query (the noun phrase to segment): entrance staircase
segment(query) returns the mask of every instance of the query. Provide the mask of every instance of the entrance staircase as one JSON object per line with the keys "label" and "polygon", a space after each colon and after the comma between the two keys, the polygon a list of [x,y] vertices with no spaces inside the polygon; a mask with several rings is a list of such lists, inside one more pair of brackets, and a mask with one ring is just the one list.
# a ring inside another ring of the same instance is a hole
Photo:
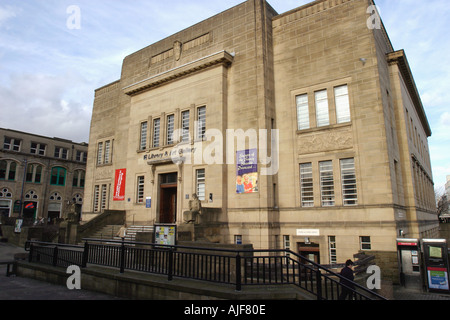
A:
{"label": "entrance staircase", "polygon": [[[106,225],[89,235],[88,239],[89,238],[107,240],[121,240],[121,238],[117,236],[117,234],[122,225]],[[128,226],[126,234],[125,241],[135,241],[137,233],[142,232],[153,232],[154,228],[153,226]]]}

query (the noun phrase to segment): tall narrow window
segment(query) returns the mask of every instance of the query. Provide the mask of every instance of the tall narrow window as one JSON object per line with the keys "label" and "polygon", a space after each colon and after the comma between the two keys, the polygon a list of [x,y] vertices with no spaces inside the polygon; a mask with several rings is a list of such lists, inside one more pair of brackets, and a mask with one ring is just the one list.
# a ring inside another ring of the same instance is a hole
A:
{"label": "tall narrow window", "polygon": [[155,147],[159,147],[160,145],[160,119],[158,118],[153,121],[153,137],[152,146]]}
{"label": "tall narrow window", "polygon": [[357,194],[356,177],[354,159],[352,158],[350,159],[344,159],[340,160],[341,172],[342,191],[343,195],[343,205],[357,205]]}
{"label": "tall narrow window", "polygon": [[206,126],[206,107],[201,107],[196,111],[198,112],[197,135],[197,139],[205,140]]}
{"label": "tall narrow window", "polygon": [[328,101],[327,94],[327,90],[323,90],[315,92],[315,96],[316,112],[317,127],[326,126],[330,124],[329,117]]}
{"label": "tall narrow window", "polygon": [[144,183],[145,180],[144,176],[138,176],[137,179],[137,193],[136,202],[139,203],[143,203],[144,201],[144,188],[145,184]]}
{"label": "tall narrow window", "polygon": [[336,244],[336,237],[334,236],[330,236],[328,237],[329,247],[329,256],[330,264],[335,264],[337,263]]}
{"label": "tall narrow window", "polygon": [[310,128],[309,113],[308,100],[308,96],[309,95],[305,94],[296,97],[297,107],[297,114],[298,130],[308,129]]}
{"label": "tall narrow window", "polygon": [[167,128],[166,132],[167,138],[167,144],[170,145],[174,143],[174,139],[173,135],[174,131],[174,115],[171,115],[167,116]]}
{"label": "tall narrow window", "polygon": [[111,155],[111,141],[109,140],[107,141],[105,141],[105,149],[104,162],[105,164],[109,164],[110,163]]}
{"label": "tall narrow window", "polygon": [[141,123],[140,134],[140,145],[139,149],[141,150],[145,150],[147,147],[147,130],[148,124],[147,122],[143,122]]}
{"label": "tall narrow window", "polygon": [[183,112],[182,113],[182,124],[181,122],[182,130],[182,141],[185,142],[189,141],[190,120],[190,115],[189,111],[185,111]]}
{"label": "tall narrow window", "polygon": [[196,171],[196,184],[197,196],[199,200],[205,200],[205,169],[200,169]]}
{"label": "tall narrow window", "polygon": [[37,164],[28,164],[27,168],[26,177],[26,182],[35,183],[39,183],[41,182],[42,166]]}
{"label": "tall narrow window", "polygon": [[94,201],[93,205],[94,209],[94,212],[99,212],[99,203],[100,193],[100,189],[99,185],[96,185],[94,188]]}
{"label": "tall narrow window", "polygon": [[342,85],[344,86],[334,87],[335,99],[336,111],[337,123],[344,123],[349,122],[351,121],[350,110],[348,91],[348,86],[346,85]]}
{"label": "tall narrow window", "polygon": [[98,144],[97,159],[97,164],[99,165],[103,163],[103,142],[99,142]]}
{"label": "tall narrow window", "polygon": [[305,164],[301,164],[300,167],[300,171],[301,193],[301,203],[302,207],[313,207],[314,205],[313,186],[312,165],[311,163],[307,163]]}
{"label": "tall narrow window", "polygon": [[16,177],[16,175],[17,163],[13,161],[11,163],[10,161],[10,166],[9,170],[8,179],[10,181],[15,181]]}
{"label": "tall narrow window", "polygon": [[102,184],[101,199],[101,209],[103,210],[107,209],[107,186],[105,183],[103,186]]}
{"label": "tall narrow window", "polygon": [[319,162],[320,178],[321,196],[321,200],[322,206],[335,206],[334,184],[333,171],[333,166],[332,161]]}

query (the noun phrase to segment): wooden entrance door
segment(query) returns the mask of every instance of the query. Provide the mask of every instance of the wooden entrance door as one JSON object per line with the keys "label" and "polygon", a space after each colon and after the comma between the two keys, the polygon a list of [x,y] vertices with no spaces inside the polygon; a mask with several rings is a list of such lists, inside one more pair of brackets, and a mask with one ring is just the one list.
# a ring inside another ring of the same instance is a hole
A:
{"label": "wooden entrance door", "polygon": [[160,195],[160,212],[159,223],[176,223],[177,195],[177,184],[174,185],[161,185]]}
{"label": "wooden entrance door", "polygon": [[[318,244],[311,243],[309,244],[302,243],[298,243],[298,250],[299,254],[309,260],[318,264],[320,264],[320,248]],[[306,263],[308,262],[304,261],[302,262]]]}

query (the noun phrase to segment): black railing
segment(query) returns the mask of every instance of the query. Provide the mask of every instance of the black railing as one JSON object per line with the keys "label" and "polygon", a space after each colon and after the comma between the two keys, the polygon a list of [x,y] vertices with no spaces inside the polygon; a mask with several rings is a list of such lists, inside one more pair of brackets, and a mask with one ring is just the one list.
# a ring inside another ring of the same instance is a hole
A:
{"label": "black railing", "polygon": [[[242,286],[259,285],[295,285],[312,294],[319,300],[337,300],[341,292],[347,287],[340,282],[342,276],[289,250],[234,250],[199,247],[176,246],[113,240],[85,239],[85,246],[67,245],[32,241],[27,243],[26,247],[30,252],[28,261],[43,263],[61,267],[67,267],[71,265],[77,265],[84,268],[91,264],[117,268],[123,273],[127,270],[131,270],[156,274],[166,275],[169,281],[176,277],[228,284],[235,286],[237,291],[241,290]],[[350,288],[354,300],[386,300],[382,296],[354,282],[354,289]]]}

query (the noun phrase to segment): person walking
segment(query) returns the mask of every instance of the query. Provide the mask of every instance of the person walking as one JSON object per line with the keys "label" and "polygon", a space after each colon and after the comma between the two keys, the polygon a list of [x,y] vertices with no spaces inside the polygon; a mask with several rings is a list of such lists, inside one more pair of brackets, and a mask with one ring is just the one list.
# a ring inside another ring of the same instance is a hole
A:
{"label": "person walking", "polygon": [[341,270],[340,275],[344,278],[340,278],[340,283],[344,286],[340,286],[342,290],[340,295],[339,296],[339,300],[345,300],[348,296],[350,300],[351,300],[353,296],[353,291],[355,288],[353,283],[354,279],[353,268],[353,263],[351,260],[347,260],[345,264],[345,267]]}
{"label": "person walking", "polygon": [[118,236],[119,236],[123,241],[126,236],[127,228],[127,224],[125,223],[119,230],[117,234],[115,235]]}

